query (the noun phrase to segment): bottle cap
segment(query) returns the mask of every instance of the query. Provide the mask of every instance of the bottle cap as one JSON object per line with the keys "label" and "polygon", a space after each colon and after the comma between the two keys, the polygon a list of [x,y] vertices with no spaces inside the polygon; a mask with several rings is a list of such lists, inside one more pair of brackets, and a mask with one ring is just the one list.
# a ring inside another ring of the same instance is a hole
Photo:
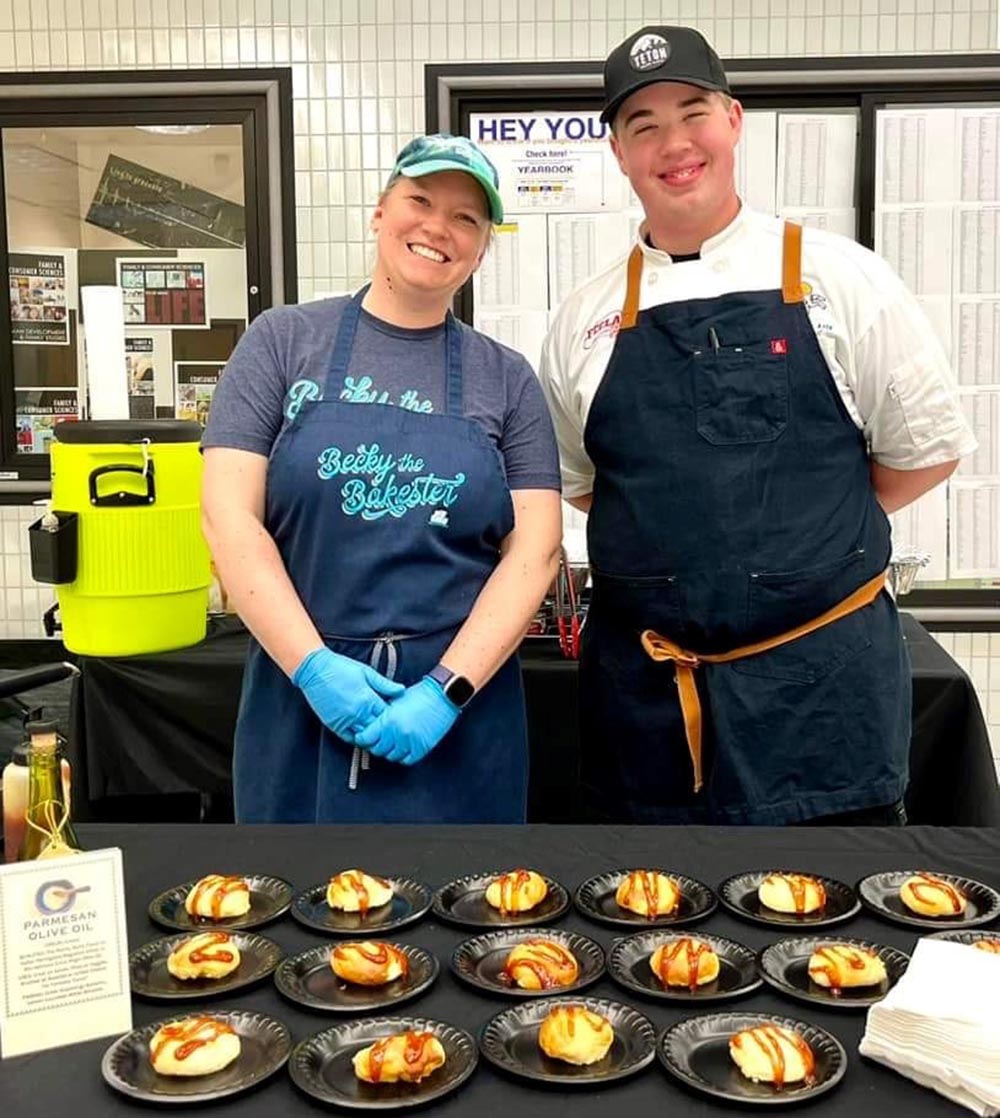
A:
{"label": "bottle cap", "polygon": [[27,743],[20,743],[11,750],[10,763],[16,765],[29,767],[30,745]]}
{"label": "bottle cap", "polygon": [[32,736],[50,733],[54,734],[58,734],[58,722],[54,720],[36,720],[25,723],[25,732]]}

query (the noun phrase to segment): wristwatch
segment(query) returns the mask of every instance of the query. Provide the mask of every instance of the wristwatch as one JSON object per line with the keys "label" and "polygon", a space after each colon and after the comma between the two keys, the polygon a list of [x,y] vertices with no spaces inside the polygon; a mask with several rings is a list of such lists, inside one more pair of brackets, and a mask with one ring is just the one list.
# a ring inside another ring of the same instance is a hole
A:
{"label": "wristwatch", "polygon": [[439,663],[429,671],[428,675],[441,685],[445,695],[454,705],[460,709],[467,705],[474,695],[476,690],[473,684],[465,677],[457,674],[450,669]]}

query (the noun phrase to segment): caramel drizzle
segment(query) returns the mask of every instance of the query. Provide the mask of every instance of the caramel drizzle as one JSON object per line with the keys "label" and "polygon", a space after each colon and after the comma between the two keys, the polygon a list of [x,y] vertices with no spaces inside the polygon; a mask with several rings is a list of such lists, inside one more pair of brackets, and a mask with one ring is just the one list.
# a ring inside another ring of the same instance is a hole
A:
{"label": "caramel drizzle", "polygon": [[784,1085],[786,1070],[786,1065],[782,1041],[791,1045],[800,1055],[806,1072],[805,1080],[808,1084],[814,1082],[815,1059],[810,1047],[798,1034],[791,1030],[785,1030],[775,1025],[767,1024],[737,1034],[732,1041],[735,1048],[742,1048],[744,1039],[749,1038],[765,1053],[771,1066],[772,1081],[778,1089]]}
{"label": "caramel drizzle", "polygon": [[212,1043],[220,1037],[227,1034],[235,1034],[235,1030],[224,1022],[208,1017],[199,1017],[167,1025],[160,1030],[160,1038],[152,1053],[152,1060],[155,1064],[166,1045],[176,1041],[180,1042],[174,1053],[174,1058],[179,1061],[185,1060],[200,1047]]}
{"label": "caramel drizzle", "polygon": [[928,873],[915,874],[922,880],[911,884],[911,890],[915,898],[926,904],[933,904],[937,899],[936,891],[943,892],[947,898],[954,914],[962,912],[962,895],[957,888],[947,882]]}
{"label": "caramel drizzle", "polygon": [[823,963],[810,963],[808,970],[811,977],[814,972],[824,974],[828,980],[830,989],[834,996],[839,996],[843,983],[840,976],[843,964],[854,970],[864,970],[871,958],[869,954],[847,945],[825,945],[817,949],[815,954],[821,956]]}
{"label": "caramel drizzle", "polygon": [[973,946],[982,951],[1000,955],[1000,939],[983,939],[975,942]]}
{"label": "caramel drizzle", "polygon": [[235,955],[232,951],[221,949],[215,949],[218,945],[231,942],[230,934],[223,932],[205,933],[206,942],[190,951],[189,958],[192,963],[215,962],[230,963],[234,961]]}
{"label": "caramel drizzle", "polygon": [[242,891],[249,893],[249,887],[247,883],[242,877],[234,876],[211,875],[201,880],[197,885],[191,903],[192,911],[197,915],[201,900],[206,893],[212,892],[211,906],[212,918],[216,920],[221,919],[221,911],[224,900],[231,893]]}
{"label": "caramel drizzle", "polygon": [[388,943],[363,941],[359,943],[350,943],[337,946],[333,951],[334,958],[341,962],[349,961],[351,951],[358,953],[368,962],[386,969],[394,961],[400,965],[402,971],[401,978],[409,975],[409,960],[406,955]]}
{"label": "caramel drizzle", "polygon": [[572,954],[560,945],[550,941],[539,939],[526,940],[524,945],[532,947],[535,958],[520,958],[507,962],[500,973],[502,979],[506,979],[510,983],[520,985],[517,978],[517,972],[523,969],[535,975],[543,990],[572,983],[577,971],[577,964]]}
{"label": "caramel drizzle", "polygon": [[664,986],[669,985],[669,977],[670,965],[684,952],[686,956],[687,974],[687,985],[693,994],[697,989],[701,957],[712,950],[709,944],[690,937],[685,937],[673,943],[664,945],[660,953],[659,968],[656,973]]}
{"label": "caramel drizzle", "polygon": [[774,873],[769,876],[769,880],[786,882],[790,889],[796,914],[804,914],[808,897],[808,889],[811,884],[818,890],[819,901],[819,908],[825,907],[827,897],[825,889],[821,882],[811,876],[791,873]]}
{"label": "caramel drizzle", "polygon": [[642,892],[645,900],[647,917],[651,919],[663,913],[671,912],[674,906],[661,910],[659,906],[659,895],[658,880],[661,876],[657,871],[641,870],[629,872],[627,880],[627,896],[631,899],[637,890]]}
{"label": "caramel drizzle", "polygon": [[[364,874],[358,870],[348,870],[334,876],[330,881],[330,885],[339,884],[353,889],[358,901],[358,910],[362,919],[366,916],[371,906],[371,900],[370,893],[364,881]],[[388,882],[372,875],[367,875],[374,881],[384,887],[388,888]]]}
{"label": "caramel drizzle", "polygon": [[602,1032],[605,1024],[605,1019],[598,1014],[592,1012],[582,1005],[571,1005],[557,1008],[551,1011],[551,1015],[560,1016],[565,1020],[567,1033],[570,1038],[575,1037],[576,1023],[581,1020],[595,1032]]}
{"label": "caramel drizzle", "polygon": [[512,912],[520,911],[521,906],[518,902],[519,895],[526,887],[531,879],[531,872],[523,869],[518,869],[502,875],[496,880],[500,888],[500,898],[499,909],[501,916],[505,916]]}
{"label": "caramel drizzle", "polygon": [[380,1039],[372,1045],[369,1055],[369,1078],[376,1083],[381,1080],[385,1058],[390,1046],[398,1044],[400,1039],[404,1040],[403,1058],[406,1065],[406,1070],[409,1074],[401,1077],[412,1079],[414,1071],[421,1065],[429,1062],[429,1057],[425,1054],[428,1047],[434,1039],[434,1033],[429,1031],[421,1032],[408,1031]]}

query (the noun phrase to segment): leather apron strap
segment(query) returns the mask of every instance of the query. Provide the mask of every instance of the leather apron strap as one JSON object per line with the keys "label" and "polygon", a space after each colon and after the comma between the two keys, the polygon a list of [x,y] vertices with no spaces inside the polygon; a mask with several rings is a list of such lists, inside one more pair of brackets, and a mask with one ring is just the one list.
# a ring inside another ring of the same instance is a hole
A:
{"label": "leather apron strap", "polygon": [[644,260],[640,245],[636,244],[630,253],[627,264],[627,282],[626,293],[619,326],[620,330],[628,329],[635,326],[639,307],[640,283]]}
{"label": "leather apron strap", "polygon": [[782,258],[782,301],[787,304],[803,302],[801,274],[802,226],[791,222],[785,222],[783,235]]}
{"label": "leather apron strap", "polygon": [[642,647],[654,661],[674,661],[676,668],[676,679],[689,752],[691,756],[694,775],[694,791],[699,791],[703,784],[702,757],[702,722],[701,707],[694,676],[695,669],[703,663],[716,664],[726,663],[756,655],[791,642],[844,617],[873,602],[885,587],[886,573],[882,572],[839,603],[819,616],[782,634],[724,653],[700,655],[686,650],[652,630],[645,630],[641,635]]}

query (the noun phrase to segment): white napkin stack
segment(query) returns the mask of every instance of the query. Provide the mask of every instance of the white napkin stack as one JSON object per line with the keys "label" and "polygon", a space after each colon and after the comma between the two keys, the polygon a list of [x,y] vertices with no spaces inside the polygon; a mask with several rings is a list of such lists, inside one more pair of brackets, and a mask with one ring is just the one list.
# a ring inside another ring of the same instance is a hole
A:
{"label": "white napkin stack", "polygon": [[869,1009],[860,1052],[987,1118],[1000,1114],[1000,957],[957,942],[924,938],[918,941],[907,971],[886,998]]}

